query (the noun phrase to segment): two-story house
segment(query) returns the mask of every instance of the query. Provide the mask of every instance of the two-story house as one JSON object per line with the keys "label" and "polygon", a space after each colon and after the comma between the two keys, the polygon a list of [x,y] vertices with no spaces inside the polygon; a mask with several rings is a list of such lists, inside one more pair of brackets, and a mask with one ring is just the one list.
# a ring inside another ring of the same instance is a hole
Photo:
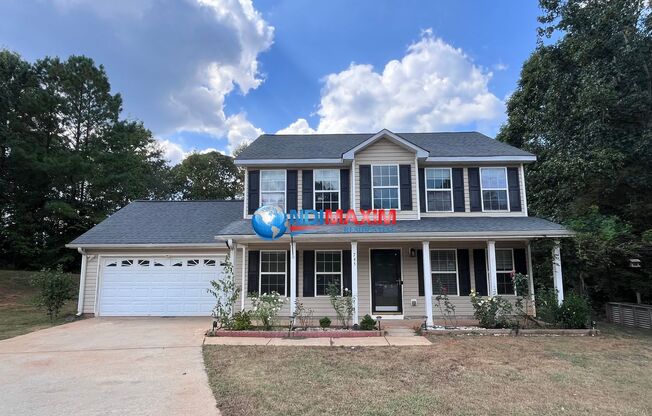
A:
{"label": "two-story house", "polygon": [[[330,284],[351,291],[355,301],[354,323],[367,313],[387,319],[424,318],[432,325],[435,296],[445,292],[456,307],[457,316],[472,316],[469,292],[515,297],[513,272],[525,273],[532,281],[530,243],[534,239],[553,238],[553,282],[563,299],[559,238],[571,235],[564,227],[546,220],[528,216],[524,175],[525,165],[535,162],[536,156],[475,132],[435,133],[394,133],[385,129],[375,134],[289,135],[262,135],[237,157],[236,164],[246,170],[244,201],[139,201],[132,203],[69,244],[82,254],[79,312],[100,315],[209,315],[214,301],[205,291],[209,280],[219,278],[227,253],[232,261],[236,280],[242,291],[239,308],[251,308],[247,293],[276,291],[287,298],[281,316],[292,316],[297,299],[317,317],[335,315],[326,292]],[[263,240],[253,231],[251,217],[260,206],[276,205],[286,212],[308,210],[354,213],[372,220],[379,212],[396,214],[396,223],[327,224],[285,234],[274,240]]]}

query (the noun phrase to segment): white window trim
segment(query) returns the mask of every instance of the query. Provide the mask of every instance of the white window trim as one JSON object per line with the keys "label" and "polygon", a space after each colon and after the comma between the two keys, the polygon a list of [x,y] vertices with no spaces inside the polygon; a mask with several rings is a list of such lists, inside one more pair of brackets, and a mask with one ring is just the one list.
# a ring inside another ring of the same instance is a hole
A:
{"label": "white window trim", "polygon": [[[384,210],[395,209],[393,208],[385,208],[375,207],[375,188],[389,189],[396,188],[398,195],[398,204],[396,209],[395,207],[396,212],[401,210],[401,204],[400,175],[400,168],[399,164],[371,164],[371,179],[372,201],[372,209],[386,209]],[[374,174],[373,176],[374,167],[383,167],[386,166],[395,166],[397,170],[397,186],[374,186],[373,182]]]}
{"label": "white window trim", "polygon": [[[340,296],[343,296],[343,289],[344,285],[343,278],[343,261],[344,263],[343,254],[343,250],[315,250],[314,263],[314,271],[315,269],[314,277],[314,297],[328,297],[328,295],[318,295],[317,292],[317,253],[332,252],[340,252],[340,270],[339,274],[340,280]],[[335,275],[339,273],[324,273],[320,273],[321,274]]]}
{"label": "white window trim", "polygon": [[[329,193],[333,193],[338,192],[338,206],[337,210],[341,208],[341,178],[339,169],[313,169],[313,205],[314,209],[317,209],[316,204],[316,192]],[[317,191],[316,188],[316,176],[318,176],[314,173],[318,171],[336,171],[337,175],[338,187],[337,191],[330,190],[322,191],[323,190]]]}
{"label": "white window trim", "polygon": [[[437,251],[454,251],[455,257],[455,270],[456,278],[457,294],[446,294],[449,296],[460,296],[459,291],[460,291],[459,278],[458,255],[456,248],[438,248],[434,249],[431,249],[430,252],[431,259],[432,259],[432,252]],[[431,282],[433,279],[433,274],[437,273],[438,274],[451,274],[451,271],[445,272],[432,272],[432,260],[431,262],[431,272],[430,270]],[[431,296],[438,296],[440,295],[432,293]],[[433,287],[433,293],[434,291],[434,285]]]}
{"label": "white window trim", "polygon": [[[507,167],[480,167],[480,182],[481,198],[481,202],[482,212],[510,212],[509,187],[507,172]],[[507,205],[507,209],[503,210],[485,210],[484,205],[484,190],[506,190]],[[504,188],[483,188],[482,181],[482,171],[488,169],[503,169],[505,173],[505,177],[506,187]]]}
{"label": "white window trim", "polygon": [[[426,202],[426,212],[454,212],[453,187],[452,168],[438,167],[431,167],[429,168],[425,168],[424,173],[425,192]],[[450,192],[450,196],[451,206],[450,210],[441,211],[439,210],[430,210],[428,202],[428,192],[431,191],[443,192],[447,190]],[[428,179],[427,170],[434,170],[436,169],[443,170],[449,170],[450,188],[448,189],[428,188],[428,184],[427,177]]]}
{"label": "white window trim", "polygon": [[[515,272],[514,248],[496,248],[495,250],[496,252],[501,251],[510,251],[511,255],[512,267],[512,269],[508,271],[498,270],[497,265],[496,263],[496,274],[501,273],[508,273]],[[496,280],[496,292],[498,296],[507,296],[511,294],[498,294],[498,280]],[[513,285],[514,293],[512,294],[516,295],[516,289],[515,285]]]}
{"label": "white window trim", "polygon": [[[288,292],[287,283],[287,272],[288,274],[287,265],[287,252],[284,250],[261,250],[259,254],[259,264],[258,293],[262,295],[262,275],[284,275],[284,294],[279,293],[282,297],[287,297],[287,290]],[[262,272],[262,263],[263,253],[283,253],[285,259],[284,264],[284,272]]]}
{"label": "white window trim", "polygon": [[263,176],[263,172],[269,172],[284,171],[284,188],[283,192],[284,196],[284,205],[283,210],[287,211],[287,169],[266,169],[260,171],[259,176],[259,207],[262,206],[262,197],[263,193],[277,193],[280,191],[263,191],[262,188]]}

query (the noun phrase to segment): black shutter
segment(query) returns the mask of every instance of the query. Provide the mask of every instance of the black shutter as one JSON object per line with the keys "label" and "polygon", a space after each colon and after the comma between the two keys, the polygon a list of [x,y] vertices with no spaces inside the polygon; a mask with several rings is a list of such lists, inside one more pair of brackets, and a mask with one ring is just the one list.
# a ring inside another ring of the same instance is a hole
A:
{"label": "black shutter", "polygon": [[483,296],[487,296],[487,275],[485,255],[485,249],[473,249],[474,263],[475,285],[475,290],[477,294]]}
{"label": "black shutter", "polygon": [[260,176],[260,170],[249,170],[248,173],[248,214],[252,215],[259,207],[259,198]]}
{"label": "black shutter", "polygon": [[259,266],[260,252],[252,250],[248,252],[248,274],[247,293],[250,294],[258,293],[259,289]]}
{"label": "black shutter", "polygon": [[343,288],[346,288],[352,291],[352,278],[351,273],[352,275],[351,266],[351,250],[343,250],[342,255]]}
{"label": "black shutter", "polygon": [[455,212],[465,212],[464,195],[464,183],[463,168],[452,168],[452,178],[453,200],[453,207]]}
{"label": "black shutter", "polygon": [[419,182],[418,184],[419,188],[420,210],[422,212],[426,212],[427,210],[426,200],[425,181],[425,172],[424,168],[418,168]]}
{"label": "black shutter", "polygon": [[401,210],[412,210],[412,198],[411,169],[411,165],[399,165],[399,177],[401,206]]}
{"label": "black shutter", "polygon": [[417,259],[418,281],[418,295],[423,297],[425,293],[424,284],[423,261],[423,251],[424,250],[421,249],[417,250]]}
{"label": "black shutter", "polygon": [[306,210],[309,209],[313,209],[313,170],[302,170],[302,209]]}
{"label": "black shutter", "polygon": [[514,262],[515,272],[526,275],[528,274],[527,263],[526,253],[525,249],[521,248],[513,249],[514,257]]}
{"label": "black shutter", "polygon": [[293,210],[298,210],[298,170],[287,170],[286,177],[287,177],[286,182],[287,182],[286,193],[287,197],[286,206],[286,211]]}
{"label": "black shutter", "polygon": [[521,211],[521,199],[520,190],[519,175],[518,168],[511,167],[507,169],[508,188],[510,205],[510,211],[513,212],[517,211]]}
{"label": "black shutter", "polygon": [[459,292],[460,296],[469,296],[471,288],[470,283],[469,249],[458,249],[457,252],[458,269],[459,277]]}
{"label": "black shutter", "polygon": [[371,179],[371,165],[360,165],[359,169],[360,197],[360,209],[368,210],[372,208],[372,202]]}
{"label": "black shutter", "polygon": [[315,252],[311,250],[303,250],[303,297],[314,297],[314,278],[315,280],[314,260]]}
{"label": "black shutter", "polygon": [[340,197],[341,199],[340,204],[340,208],[345,211],[348,211],[350,208],[350,173],[349,169],[340,169]]}
{"label": "black shutter", "polygon": [[475,212],[482,211],[481,201],[481,197],[480,178],[479,168],[468,168],[469,187],[470,199],[470,211]]}
{"label": "black shutter", "polygon": [[291,272],[290,274],[291,266],[291,261],[290,256],[291,254],[289,250],[286,253],[286,287],[285,294],[286,292],[286,297],[290,298],[290,280]]}

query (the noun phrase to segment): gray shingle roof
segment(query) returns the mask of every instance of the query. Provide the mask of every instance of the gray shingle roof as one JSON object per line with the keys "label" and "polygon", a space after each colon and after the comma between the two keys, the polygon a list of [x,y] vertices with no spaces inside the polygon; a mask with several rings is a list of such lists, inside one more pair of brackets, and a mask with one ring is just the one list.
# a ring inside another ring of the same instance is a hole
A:
{"label": "gray shingle roof", "polygon": [[73,241],[70,245],[121,244],[216,244],[215,236],[227,225],[241,218],[243,214],[243,201],[135,201],[121,209]]}
{"label": "gray shingle roof", "polygon": [[[390,231],[382,231],[383,234],[390,233],[453,233],[466,232],[481,233],[485,232],[489,235],[493,232],[517,232],[558,233],[567,231],[566,227],[544,219],[533,217],[437,217],[435,218],[423,218],[419,220],[409,220],[397,221],[396,225],[385,227],[358,226],[355,232],[364,233],[378,233],[380,228],[386,228]],[[221,235],[254,235],[250,220],[240,219],[228,225],[220,231]],[[310,233],[325,234],[344,234],[348,232],[345,228],[350,226],[324,226],[311,230]]]}
{"label": "gray shingle roof", "polygon": [[[243,151],[236,159],[241,161],[260,159],[302,159],[325,158],[339,158],[347,151],[374,135],[375,133],[363,134],[322,134],[300,135],[275,135],[265,134],[260,136]],[[493,156],[534,156],[530,153],[503,143],[477,132],[438,132],[436,133],[395,133],[399,136],[430,152],[430,157],[470,157]]]}

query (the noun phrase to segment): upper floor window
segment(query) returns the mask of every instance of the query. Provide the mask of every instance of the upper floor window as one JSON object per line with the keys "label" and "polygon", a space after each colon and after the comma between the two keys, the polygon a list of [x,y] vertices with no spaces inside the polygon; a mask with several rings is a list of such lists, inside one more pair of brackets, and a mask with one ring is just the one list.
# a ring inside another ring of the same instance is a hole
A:
{"label": "upper floor window", "polygon": [[449,249],[445,250],[431,250],[431,262],[432,286],[434,295],[458,295],[458,281],[457,258],[457,253],[455,249]]}
{"label": "upper floor window", "polygon": [[439,211],[452,212],[452,189],[451,168],[425,168],[425,174],[427,211]]}
{"label": "upper floor window", "polygon": [[282,296],[286,296],[286,251],[260,251],[260,274],[259,285],[260,283],[259,293],[267,293],[276,292]]}
{"label": "upper floor window", "polygon": [[277,205],[283,210],[285,210],[286,186],[286,172],[283,170],[262,170],[260,173],[260,206],[269,205]]}
{"label": "upper floor window", "polygon": [[340,176],[339,169],[316,169],[314,172],[314,187],[315,209],[320,210],[325,210],[329,209],[334,211],[339,209]]}
{"label": "upper floor window", "polygon": [[316,251],[315,256],[315,296],[323,296],[328,295],[328,288],[330,285],[334,285],[338,287],[340,295],[342,294],[342,251]]}
{"label": "upper floor window", "polygon": [[514,283],[512,276],[514,270],[513,249],[496,249],[495,253],[496,259],[497,295],[511,295],[515,294]]}
{"label": "upper floor window", "polygon": [[509,208],[508,195],[507,172],[506,168],[499,167],[501,168],[480,168],[483,210],[486,211],[507,211]]}
{"label": "upper floor window", "polygon": [[372,183],[373,205],[374,209],[399,209],[399,178],[398,165],[372,165]]}

